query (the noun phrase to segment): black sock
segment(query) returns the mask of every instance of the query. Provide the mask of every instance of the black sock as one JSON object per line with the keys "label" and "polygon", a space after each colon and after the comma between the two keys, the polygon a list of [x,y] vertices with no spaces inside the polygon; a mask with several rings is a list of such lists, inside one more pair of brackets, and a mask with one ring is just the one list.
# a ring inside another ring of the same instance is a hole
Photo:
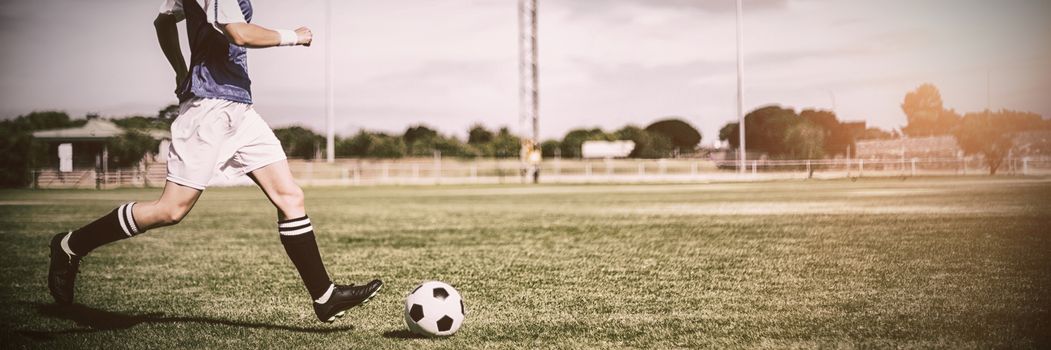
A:
{"label": "black sock", "polygon": [[106,215],[71,233],[68,239],[68,246],[73,254],[80,256],[86,255],[96,248],[109,243],[134,236],[140,233],[132,216],[133,207],[135,203],[131,202],[121,206]]}
{"label": "black sock", "polygon": [[280,238],[286,252],[298,271],[312,299],[316,300],[323,296],[332,284],[321,258],[311,223],[307,216],[295,219],[283,220],[278,222]]}

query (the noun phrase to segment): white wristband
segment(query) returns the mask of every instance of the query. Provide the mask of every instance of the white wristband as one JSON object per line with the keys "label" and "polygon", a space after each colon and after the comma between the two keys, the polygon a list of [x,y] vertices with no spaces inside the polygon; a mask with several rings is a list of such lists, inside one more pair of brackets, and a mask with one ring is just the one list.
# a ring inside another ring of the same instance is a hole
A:
{"label": "white wristband", "polygon": [[294,31],[286,29],[276,29],[280,36],[280,42],[279,46],[295,46],[298,42],[298,35]]}

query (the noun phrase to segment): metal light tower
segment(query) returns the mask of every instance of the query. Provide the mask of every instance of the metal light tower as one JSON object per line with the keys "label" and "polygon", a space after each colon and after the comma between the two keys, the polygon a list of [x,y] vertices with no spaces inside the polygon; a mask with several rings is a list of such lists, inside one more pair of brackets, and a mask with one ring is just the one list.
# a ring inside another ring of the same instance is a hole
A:
{"label": "metal light tower", "polygon": [[743,62],[743,52],[742,48],[743,44],[742,0],[736,0],[737,46],[737,109],[739,121],[739,161],[740,163],[738,168],[740,173],[745,173],[746,158],[745,135],[745,118],[743,110],[743,94],[742,90]]}
{"label": "metal light tower", "polygon": [[333,52],[332,48],[334,44],[333,40],[332,19],[332,0],[326,0],[326,33],[328,36],[325,46],[325,74],[326,96],[326,157],[328,163],[333,163],[335,158],[334,155],[334,111],[333,62],[332,58]]}
{"label": "metal light tower", "polygon": [[537,20],[537,0],[519,0],[519,67],[520,79],[519,100],[520,124],[523,135],[526,131],[525,124],[527,120],[531,120],[532,137],[523,136],[523,149],[521,153],[523,165],[528,166],[526,173],[534,172],[534,181],[536,181],[535,171],[538,171],[539,164],[535,164],[530,154],[538,151],[539,145],[539,116],[538,71]]}

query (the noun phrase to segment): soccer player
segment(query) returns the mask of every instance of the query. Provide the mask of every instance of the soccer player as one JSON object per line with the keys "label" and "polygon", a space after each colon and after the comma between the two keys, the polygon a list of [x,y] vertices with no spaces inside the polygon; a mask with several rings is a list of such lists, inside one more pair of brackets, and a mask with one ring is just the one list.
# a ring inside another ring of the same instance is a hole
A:
{"label": "soccer player", "polygon": [[[55,235],[50,242],[49,292],[57,303],[67,305],[73,303],[75,280],[82,258],[100,246],[141,234],[151,229],[178,224],[188,213],[214,175],[230,177],[247,174],[265,193],[277,210],[277,227],[282,245],[301,277],[313,301],[314,311],[321,322],[331,322],[344,315],[347,309],[363,304],[376,295],[382,287],[382,281],[374,280],[362,286],[333,284],[320,257],[311,222],[305,211],[303,191],[294,181],[280,143],[268,125],[254,110],[247,67],[246,48],[263,48],[312,44],[312,32],[307,28],[273,30],[251,23],[252,7],[249,0],[165,0],[154,23],[162,50],[175,72],[180,111],[171,128],[172,139],[167,166],[167,181],[159,199],[149,202],[127,202],[104,216],[76,230]],[[191,53],[188,70],[181,52],[176,24],[185,19]]]}

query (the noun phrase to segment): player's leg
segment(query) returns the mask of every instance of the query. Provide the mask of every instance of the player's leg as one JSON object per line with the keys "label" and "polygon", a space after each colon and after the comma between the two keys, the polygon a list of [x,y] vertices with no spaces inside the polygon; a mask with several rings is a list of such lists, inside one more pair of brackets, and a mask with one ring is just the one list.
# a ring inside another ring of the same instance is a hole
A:
{"label": "player's leg", "polygon": [[122,205],[107,214],[76,230],[55,235],[51,240],[50,249],[51,256],[48,279],[49,292],[58,304],[69,304],[73,302],[75,281],[81,259],[96,248],[116,241],[133,237],[142,233],[149,229],[176,224],[187,214],[201,194],[200,190],[182,186],[168,181],[159,200],[142,203],[131,202]]}
{"label": "player's leg", "polygon": [[172,137],[167,164],[167,182],[159,199],[153,202],[124,204],[108,214],[77,230],[57,235],[51,241],[51,263],[48,280],[49,289],[56,302],[66,304],[73,302],[74,283],[80,259],[96,248],[105,244],[137,235],[149,229],[178,223],[190,210],[216,171],[216,165],[226,143],[227,136],[234,127],[229,121],[239,111],[228,108],[231,103],[219,100],[193,99],[181,103],[179,115],[170,128]]}
{"label": "player's leg", "polygon": [[251,171],[249,175],[259,186],[274,205],[278,213],[278,227],[281,241],[289,257],[302,277],[304,283],[314,302],[315,312],[320,321],[330,322],[344,314],[345,310],[367,302],[378,293],[382,286],[382,281],[374,280],[363,286],[344,286],[334,284],[329,277],[321,257],[311,222],[305,211],[303,190],[294,182],[287,161],[281,160]]}

